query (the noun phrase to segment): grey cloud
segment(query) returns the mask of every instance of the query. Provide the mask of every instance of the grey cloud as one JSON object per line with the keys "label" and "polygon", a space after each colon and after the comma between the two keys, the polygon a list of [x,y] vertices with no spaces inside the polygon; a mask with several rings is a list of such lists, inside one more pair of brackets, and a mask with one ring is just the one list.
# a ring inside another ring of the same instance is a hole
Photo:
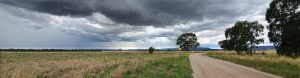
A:
{"label": "grey cloud", "polygon": [[[63,16],[84,17],[92,15],[94,13],[100,13],[104,15],[115,22],[120,23],[138,26],[146,26],[150,25],[155,26],[166,26],[180,23],[184,23],[190,21],[201,21],[204,17],[208,18],[225,17],[230,17],[238,15],[248,11],[250,5],[251,1],[229,0],[169,0],[3,0],[0,2],[7,4],[24,8],[40,12],[47,13],[55,15]],[[254,4],[259,4],[258,2]]]}
{"label": "grey cloud", "polygon": [[3,0],[0,2],[7,4],[23,8],[33,10],[40,12],[48,13],[56,15],[63,15],[80,16],[86,16],[92,14],[93,10],[89,9],[85,6],[80,6],[78,3],[78,1],[74,1],[72,0],[72,3],[71,1],[63,0]]}
{"label": "grey cloud", "polygon": [[103,0],[87,0],[89,1],[83,0],[28,0],[3,0],[0,2],[7,4],[24,8],[40,12],[52,14],[62,16],[70,16],[79,17],[88,16],[94,13],[100,13],[111,19],[116,22],[121,23],[133,25],[152,25],[157,26],[174,24],[172,23],[176,22],[180,22],[185,21],[189,19],[195,19],[200,17],[201,15],[194,9],[197,7],[194,2],[199,2],[195,0],[183,1],[185,0],[162,0],[164,1],[158,0]]}
{"label": "grey cloud", "polygon": [[[161,43],[161,46],[175,45],[174,43],[177,37],[183,33],[190,32],[200,33],[199,37],[209,40],[209,44],[217,45],[217,41],[213,42],[213,40],[219,40],[221,37],[225,29],[230,26],[241,17],[247,16],[248,17],[264,14],[264,8],[269,1],[259,0],[186,0],[0,0],[3,3],[0,3],[0,13],[5,12],[14,16],[8,18],[17,19],[11,25],[18,24],[22,24],[17,26],[30,26],[40,30],[36,31],[43,31],[52,28],[57,28],[56,32],[61,32],[52,34],[57,34],[66,33],[71,34],[72,38],[78,38],[82,40],[74,40],[74,42],[79,42],[73,45],[78,45],[86,43],[100,43],[96,45],[104,46],[109,44],[100,44],[103,43],[107,43],[130,42],[130,44],[134,44],[142,46],[149,46],[148,42],[151,40],[160,39],[159,37],[165,37],[169,40],[170,44]],[[99,28],[86,24],[87,23],[99,24]],[[62,23],[54,23],[58,20],[63,20]],[[160,43],[153,43],[150,45],[160,44]],[[7,19],[4,16],[2,20]],[[203,31],[212,31],[210,32],[201,32]],[[52,33],[43,33],[47,35]],[[13,31],[12,27],[9,31]],[[27,39],[23,37],[19,39]],[[24,21],[21,23],[17,21]],[[147,29],[147,28],[152,27],[154,28]],[[13,37],[3,38],[6,39]],[[3,30],[6,28],[0,28]],[[13,43],[12,39],[11,43]],[[195,23],[197,24],[190,24]],[[151,30],[153,31],[146,31]]]}

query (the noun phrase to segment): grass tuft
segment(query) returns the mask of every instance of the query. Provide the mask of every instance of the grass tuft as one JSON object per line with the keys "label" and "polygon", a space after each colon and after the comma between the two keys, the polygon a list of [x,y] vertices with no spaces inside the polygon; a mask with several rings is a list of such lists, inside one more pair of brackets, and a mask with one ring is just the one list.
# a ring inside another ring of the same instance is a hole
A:
{"label": "grass tuft", "polygon": [[106,78],[110,77],[113,72],[114,71],[120,66],[117,64],[114,65],[109,67],[104,68],[106,69],[99,68],[95,68],[90,71],[85,72],[84,74],[84,78]]}

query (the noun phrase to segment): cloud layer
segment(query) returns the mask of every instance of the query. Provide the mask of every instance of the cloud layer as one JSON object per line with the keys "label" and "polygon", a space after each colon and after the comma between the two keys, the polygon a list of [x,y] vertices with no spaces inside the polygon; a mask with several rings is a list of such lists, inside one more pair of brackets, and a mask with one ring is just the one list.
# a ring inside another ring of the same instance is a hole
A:
{"label": "cloud layer", "polygon": [[[1,35],[7,35],[5,39],[14,38],[11,33],[2,31],[10,27],[12,31],[16,28],[32,28],[37,30],[29,30],[25,29],[22,31],[42,31],[50,29],[55,29],[54,33],[46,33],[42,32],[39,34],[44,35],[64,33],[77,39],[76,42],[82,42],[79,44],[74,44],[66,45],[71,47],[77,45],[93,47],[101,46],[102,47],[127,47],[146,47],[150,46],[163,47],[175,47],[176,38],[181,34],[187,32],[192,32],[196,33],[202,46],[215,48],[218,41],[224,39],[223,33],[225,29],[232,26],[237,20],[248,20],[252,21],[257,20],[265,24],[264,17],[265,11],[270,0],[223,0],[0,0],[0,13],[4,16],[0,19],[4,22],[12,22],[8,24],[2,23],[1,26]],[[19,40],[15,40],[8,43],[8,42],[0,46],[1,47],[13,47],[21,44],[15,44],[14,41],[21,41]],[[58,35],[57,38],[61,38],[62,41],[65,41],[63,36]],[[89,45],[81,45],[81,43],[92,43]],[[31,33],[27,33],[27,37],[31,37]],[[112,45],[112,44],[120,43],[120,45]],[[50,40],[47,42],[57,42]],[[27,46],[32,44],[26,43]],[[13,19],[11,20],[4,20],[6,19]]]}

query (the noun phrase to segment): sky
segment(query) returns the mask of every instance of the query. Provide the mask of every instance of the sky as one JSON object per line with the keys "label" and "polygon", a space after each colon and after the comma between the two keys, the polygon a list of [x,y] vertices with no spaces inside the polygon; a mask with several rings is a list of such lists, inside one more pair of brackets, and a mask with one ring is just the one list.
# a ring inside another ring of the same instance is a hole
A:
{"label": "sky", "polygon": [[[201,47],[218,48],[218,42],[225,39],[224,32],[226,29],[232,27],[236,21],[258,21],[265,26],[268,24],[265,20],[265,14],[271,0],[0,0],[0,48],[31,48],[36,49],[47,48],[70,49],[110,48],[111,49],[130,49],[147,48],[151,46],[158,48],[163,48],[178,47],[176,44],[176,39],[183,33],[191,32],[196,34]],[[267,30],[264,30],[265,35],[261,37],[266,41],[262,45],[271,45],[267,37]]]}

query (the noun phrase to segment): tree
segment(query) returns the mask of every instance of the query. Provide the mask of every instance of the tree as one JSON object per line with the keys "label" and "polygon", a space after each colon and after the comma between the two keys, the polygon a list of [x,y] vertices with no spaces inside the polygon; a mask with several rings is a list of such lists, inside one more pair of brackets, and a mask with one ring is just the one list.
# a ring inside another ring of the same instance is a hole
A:
{"label": "tree", "polygon": [[233,46],[230,42],[229,40],[223,40],[217,43],[221,46],[220,47],[226,50],[230,50],[229,51],[233,50]]}
{"label": "tree", "polygon": [[282,55],[292,56],[293,57],[300,56],[300,11],[300,0],[273,0],[270,4],[269,8],[267,10],[266,15],[266,19],[268,22],[269,23],[268,28],[269,32],[268,35],[270,42],[274,43],[274,47],[276,48],[277,54]]}
{"label": "tree", "polygon": [[155,50],[156,49],[152,47],[151,46],[148,50],[151,55]]}
{"label": "tree", "polygon": [[223,48],[229,50],[234,50],[238,53],[236,54],[241,54],[242,52],[246,52],[247,55],[252,55],[254,49],[256,45],[262,43],[264,40],[261,38],[257,38],[262,35],[263,35],[263,31],[264,27],[256,21],[252,22],[244,21],[237,21],[234,26],[231,28],[226,29],[225,34],[226,38],[227,39],[222,41],[218,44]]}
{"label": "tree", "polygon": [[188,51],[191,49],[194,49],[195,51],[195,47],[196,48],[200,45],[197,41],[197,36],[193,33],[184,33],[186,34],[182,34],[177,40],[177,43],[176,44],[180,46],[181,49]]}

